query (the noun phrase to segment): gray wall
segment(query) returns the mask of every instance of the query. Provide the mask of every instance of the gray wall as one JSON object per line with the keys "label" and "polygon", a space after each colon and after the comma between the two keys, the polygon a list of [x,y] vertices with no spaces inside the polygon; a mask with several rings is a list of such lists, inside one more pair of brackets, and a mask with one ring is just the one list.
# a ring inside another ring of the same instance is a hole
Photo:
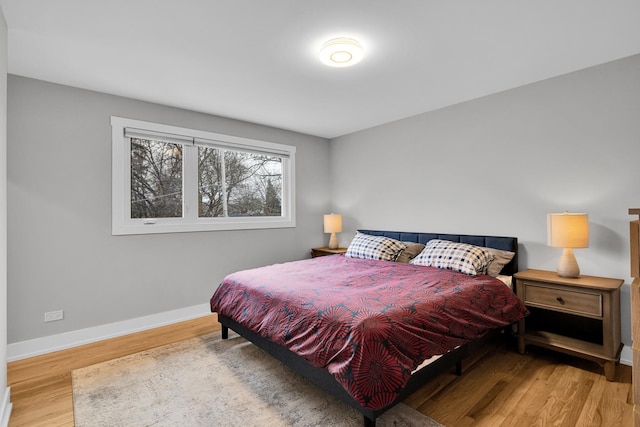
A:
{"label": "gray wall", "polygon": [[[344,232],[339,234],[341,246],[347,245],[357,227],[518,236],[521,246],[520,268],[555,269],[560,249],[546,247],[546,213],[568,210],[590,213],[591,247],[575,251],[583,274],[623,278],[629,284],[627,208],[640,206],[640,167],[640,55],[348,135],[331,141],[251,124],[9,75],[8,108],[8,302],[8,339],[11,343],[205,303],[224,274],[243,268],[307,257],[309,247],[325,244],[321,215],[330,211],[344,214]],[[110,119],[113,115],[297,145],[297,228],[114,237],[110,235]],[[630,345],[629,288],[625,285],[622,298],[623,340]],[[43,324],[43,312],[64,308],[65,321]]]}
{"label": "gray wall", "polygon": [[531,268],[555,270],[562,249],[546,247],[546,214],[565,210],[590,214],[590,248],[574,250],[583,274],[625,279],[622,297],[623,341],[630,346],[629,272],[628,208],[640,206],[640,54],[624,59],[348,135],[331,141],[332,211],[343,214],[345,232],[340,234],[340,244],[346,245],[358,227],[434,232],[505,235],[518,236],[521,249],[520,269]]}
{"label": "gray wall", "polygon": [[[0,396],[2,396],[7,385],[7,369],[6,365],[7,357],[7,167],[6,155],[7,139],[7,67],[8,63],[7,42],[8,31],[2,10],[0,8]],[[0,404],[4,401],[0,398]]]}
{"label": "gray wall", "polygon": [[[12,343],[206,303],[223,276],[239,269],[308,257],[310,247],[322,245],[326,239],[322,229],[322,216],[330,207],[328,171],[329,143],[324,139],[247,123],[10,75],[8,79],[8,302],[8,342]],[[111,115],[198,129],[296,146],[296,193],[297,227],[289,229],[228,231],[129,236],[111,236]],[[65,320],[45,324],[42,319],[45,311],[64,309]]]}

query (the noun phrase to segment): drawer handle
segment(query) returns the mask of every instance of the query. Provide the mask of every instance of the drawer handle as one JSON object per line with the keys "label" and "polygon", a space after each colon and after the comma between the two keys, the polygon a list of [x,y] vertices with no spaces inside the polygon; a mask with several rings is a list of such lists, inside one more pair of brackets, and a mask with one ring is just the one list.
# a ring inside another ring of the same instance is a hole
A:
{"label": "drawer handle", "polygon": [[565,302],[562,297],[559,297],[559,295],[556,299],[560,304],[564,305],[565,303]]}

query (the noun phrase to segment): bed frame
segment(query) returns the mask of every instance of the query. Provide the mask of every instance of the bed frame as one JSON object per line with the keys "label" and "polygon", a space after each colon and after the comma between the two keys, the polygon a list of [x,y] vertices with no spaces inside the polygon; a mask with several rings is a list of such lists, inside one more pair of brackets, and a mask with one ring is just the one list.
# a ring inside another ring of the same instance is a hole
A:
{"label": "bed frame", "polygon": [[[435,377],[455,365],[456,374],[461,376],[462,368],[462,360],[473,353],[473,351],[492,339],[500,331],[494,331],[477,340],[470,342],[451,351],[414,373],[398,398],[391,404],[384,408],[377,410],[362,407],[335,379],[327,370],[313,366],[300,356],[284,347],[274,343],[225,316],[218,314],[218,320],[222,325],[222,338],[227,340],[229,328],[264,350],[302,376],[363,414],[365,427],[375,427],[376,419],[386,411],[400,402]],[[432,239],[439,239],[510,251],[516,254],[511,262],[504,267],[501,274],[512,275],[517,272],[518,262],[517,258],[518,244],[516,237],[507,237],[410,232],[402,232],[371,230],[357,230],[362,233],[379,236],[384,236],[405,242],[413,242],[425,244]]]}

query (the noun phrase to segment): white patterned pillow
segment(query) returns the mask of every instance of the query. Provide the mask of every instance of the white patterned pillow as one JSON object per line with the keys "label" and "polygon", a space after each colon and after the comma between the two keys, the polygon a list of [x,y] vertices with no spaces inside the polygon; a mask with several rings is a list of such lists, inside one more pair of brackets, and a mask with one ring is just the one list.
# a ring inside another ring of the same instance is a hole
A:
{"label": "white patterned pillow", "polygon": [[357,231],[356,235],[349,245],[345,256],[351,258],[373,259],[378,260],[395,261],[399,253],[406,248],[406,245],[397,240],[382,236],[376,236],[368,235]]}
{"label": "white patterned pillow", "polygon": [[453,242],[444,240],[433,239],[427,243],[426,248],[409,263],[413,264],[448,269],[471,275],[482,274],[486,274],[487,268],[494,257],[490,252],[483,248],[469,244]]}

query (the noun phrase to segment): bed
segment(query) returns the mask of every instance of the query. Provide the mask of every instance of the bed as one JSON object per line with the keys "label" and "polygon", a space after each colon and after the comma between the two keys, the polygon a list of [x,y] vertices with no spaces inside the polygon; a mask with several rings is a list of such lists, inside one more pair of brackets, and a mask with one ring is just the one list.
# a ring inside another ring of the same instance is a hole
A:
{"label": "bed", "polygon": [[[486,267],[495,259],[501,278],[507,278],[517,272],[517,238],[508,237],[399,232],[375,230],[359,230],[346,253],[246,270],[227,276],[211,298],[211,311],[216,312],[222,327],[222,338],[227,339],[229,328],[262,348],[294,370],[363,414],[365,427],[375,426],[376,418],[444,370],[455,366],[457,374],[461,373],[461,361],[498,331],[527,315],[527,310],[508,287],[493,275],[487,274]],[[450,268],[452,246],[465,249],[463,263]],[[396,262],[399,255],[410,248],[426,249],[412,256],[410,262]],[[497,264],[497,253],[508,253],[511,257]],[[368,258],[374,252],[377,259]]]}

